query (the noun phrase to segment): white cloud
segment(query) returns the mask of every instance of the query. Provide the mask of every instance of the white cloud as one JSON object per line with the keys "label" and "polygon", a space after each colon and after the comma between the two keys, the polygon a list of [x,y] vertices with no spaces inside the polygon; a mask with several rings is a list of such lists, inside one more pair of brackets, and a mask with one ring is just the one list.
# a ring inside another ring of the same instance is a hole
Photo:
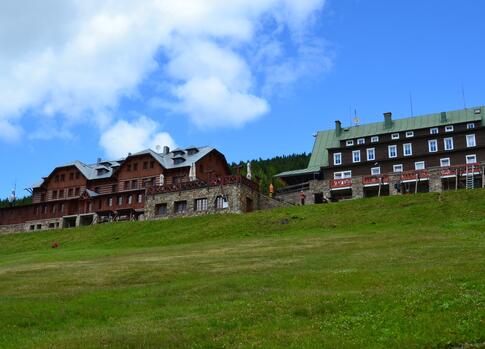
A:
{"label": "white cloud", "polygon": [[[308,57],[312,57],[311,65],[319,61],[304,50],[308,36],[305,30],[307,24],[323,6],[325,0],[179,0],[107,0],[102,2],[95,0],[19,0],[0,2],[0,119],[0,137],[12,140],[20,134],[18,128],[11,132],[27,112],[37,115],[67,119],[69,124],[86,121],[95,124],[103,133],[122,98],[139,97],[138,87],[144,82],[155,77],[168,87],[168,95],[140,96],[143,98],[166,101],[160,104],[185,114],[199,127],[240,126],[267,113],[270,105],[262,96],[262,91],[293,82],[307,73]],[[287,60],[283,36],[287,31],[298,54]],[[325,50],[316,53],[323,61],[327,59]],[[257,61],[250,56],[258,54],[267,58]],[[261,52],[275,50],[270,59]]]}
{"label": "white cloud", "polygon": [[149,148],[156,149],[157,145],[161,147],[166,146],[173,148],[176,146],[174,141],[168,133],[159,131],[159,125],[154,121],[144,116],[142,116],[132,122],[121,120],[116,123],[105,131],[102,135],[100,140],[100,144],[108,156],[114,158],[119,158],[126,157],[128,153],[134,153]]}

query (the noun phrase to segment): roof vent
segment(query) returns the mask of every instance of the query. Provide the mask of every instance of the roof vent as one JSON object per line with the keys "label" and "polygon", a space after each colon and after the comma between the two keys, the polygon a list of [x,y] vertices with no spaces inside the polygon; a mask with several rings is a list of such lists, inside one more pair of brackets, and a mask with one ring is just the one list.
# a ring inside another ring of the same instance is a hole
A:
{"label": "roof vent", "polygon": [[385,113],[384,114],[384,124],[385,128],[391,128],[392,126],[392,112],[387,112]]}
{"label": "roof vent", "polygon": [[478,115],[481,114],[481,108],[478,108],[474,110],[474,114]]}
{"label": "roof vent", "polygon": [[170,152],[170,148],[168,146],[164,146],[163,149],[163,154],[166,155]]}
{"label": "roof vent", "polygon": [[446,112],[442,112],[441,115],[441,122],[445,122],[449,121],[447,119],[447,114]]}

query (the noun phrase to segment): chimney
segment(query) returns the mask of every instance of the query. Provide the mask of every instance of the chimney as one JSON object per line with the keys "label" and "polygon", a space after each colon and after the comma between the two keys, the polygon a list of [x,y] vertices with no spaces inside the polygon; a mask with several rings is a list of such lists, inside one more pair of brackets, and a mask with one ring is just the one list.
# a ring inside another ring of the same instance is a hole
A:
{"label": "chimney", "polygon": [[384,124],[385,128],[391,128],[392,126],[392,112],[387,112],[385,113],[384,114]]}
{"label": "chimney", "polygon": [[97,158],[97,164],[100,164],[102,160],[101,158]]}
{"label": "chimney", "polygon": [[337,136],[340,136],[342,131],[341,121],[337,120],[335,122],[335,131]]}
{"label": "chimney", "polygon": [[170,148],[168,146],[164,146],[163,149],[163,155],[167,155],[170,151]]}
{"label": "chimney", "polygon": [[442,112],[441,115],[441,122],[443,123],[447,122],[447,112]]}

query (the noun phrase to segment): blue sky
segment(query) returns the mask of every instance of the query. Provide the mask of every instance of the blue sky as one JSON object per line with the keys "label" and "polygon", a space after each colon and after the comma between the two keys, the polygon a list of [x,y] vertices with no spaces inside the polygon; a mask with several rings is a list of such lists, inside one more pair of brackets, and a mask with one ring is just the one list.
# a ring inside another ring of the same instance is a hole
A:
{"label": "blue sky", "polygon": [[112,158],[146,146],[165,145],[212,145],[221,150],[230,162],[312,150],[314,131],[333,127],[336,118],[348,124],[355,109],[363,123],[381,120],[383,112],[392,111],[396,118],[410,116],[410,93],[415,115],[463,108],[462,85],[468,107],[485,104],[485,91],[482,80],[485,75],[484,29],[482,15],[485,11],[485,2],[440,0],[416,1],[301,0],[297,3],[287,0],[234,1],[229,4],[223,1],[188,0],[183,7],[175,0],[163,0],[155,6],[152,2],[108,1],[102,7],[95,1],[85,1],[81,7],[74,2],[49,0],[39,9],[33,0],[0,3],[0,147],[3,169],[0,173],[0,197],[6,197],[16,181],[18,192],[47,175],[55,166],[73,161],[95,162],[97,157]]}

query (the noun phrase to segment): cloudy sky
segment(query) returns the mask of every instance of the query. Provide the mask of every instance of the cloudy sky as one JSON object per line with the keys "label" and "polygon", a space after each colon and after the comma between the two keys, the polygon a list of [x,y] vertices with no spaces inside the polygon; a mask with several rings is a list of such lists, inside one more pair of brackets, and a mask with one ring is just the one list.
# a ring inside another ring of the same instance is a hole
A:
{"label": "cloudy sky", "polygon": [[363,122],[379,120],[383,111],[393,111],[398,118],[410,115],[409,95],[413,96],[415,114],[462,108],[463,104],[462,85],[468,106],[485,104],[485,90],[481,81],[485,73],[484,29],[481,15],[485,9],[483,1],[431,0],[427,1],[291,0],[106,0],[5,0],[0,2],[0,156],[3,165],[0,174],[0,197],[6,197],[14,182],[21,190],[48,174],[53,167],[78,159],[89,164],[98,157],[119,158],[147,147],[203,145],[217,146],[232,161],[312,150],[312,132],[331,127],[335,118],[347,122],[356,109]]}

